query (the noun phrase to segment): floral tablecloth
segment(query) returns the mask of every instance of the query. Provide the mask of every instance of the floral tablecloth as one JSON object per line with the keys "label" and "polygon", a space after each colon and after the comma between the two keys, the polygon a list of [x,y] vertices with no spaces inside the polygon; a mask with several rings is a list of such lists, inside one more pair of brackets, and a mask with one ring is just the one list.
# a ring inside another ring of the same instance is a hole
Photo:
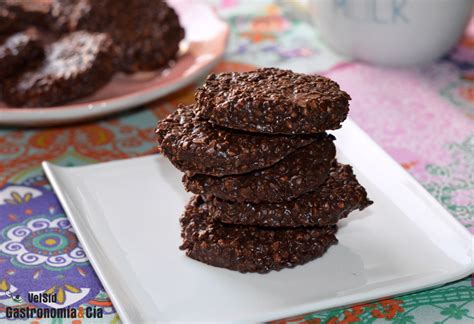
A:
{"label": "floral tablecloth", "polygon": [[[290,1],[260,1],[214,0],[213,4],[231,25],[232,33],[226,57],[215,71],[247,70],[255,66],[276,66],[309,73],[315,72],[327,75],[339,82],[352,96],[350,116],[409,172],[460,222],[474,234],[474,25],[468,30],[464,39],[454,51],[434,64],[410,70],[385,69],[352,62],[331,52],[320,41],[317,32],[304,18],[304,14],[289,9]],[[94,322],[117,323],[119,318],[87,259],[55,195],[41,170],[40,161],[48,160],[61,165],[73,166],[151,154],[155,152],[154,128],[157,120],[173,111],[177,104],[192,102],[194,88],[190,87],[161,100],[123,114],[98,121],[73,126],[29,130],[0,128],[0,321],[6,321],[6,307],[44,307],[43,303],[27,303],[27,292],[47,291],[56,293],[57,300],[47,305],[56,308],[70,306],[79,309],[91,308],[103,314],[101,319],[95,317]],[[282,322],[341,323],[445,323],[474,321],[474,289],[470,277],[438,288],[363,305],[305,315]],[[90,321],[83,317],[75,319],[28,320],[32,323],[81,323]]]}

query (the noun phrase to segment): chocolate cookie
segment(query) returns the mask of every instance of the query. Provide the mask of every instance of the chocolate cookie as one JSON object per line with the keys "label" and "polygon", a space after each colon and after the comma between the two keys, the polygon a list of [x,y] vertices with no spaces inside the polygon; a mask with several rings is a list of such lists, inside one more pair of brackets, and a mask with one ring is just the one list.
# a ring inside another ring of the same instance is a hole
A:
{"label": "chocolate cookie", "polygon": [[240,73],[235,72],[209,75],[204,85],[196,91],[197,113],[198,115],[209,120],[214,123],[221,126],[253,132],[292,134],[315,133],[338,128],[348,115],[350,96],[339,88],[338,84],[324,76],[301,74],[275,68],[264,68],[253,71]]}
{"label": "chocolate cookie", "polygon": [[187,206],[181,220],[183,243],[179,248],[185,250],[187,256],[207,264],[242,272],[253,272],[266,273],[273,270],[279,270],[283,268],[289,268],[306,263],[324,254],[329,247],[337,242],[335,235],[337,230],[336,226],[289,229],[272,229],[248,226],[228,225],[213,221],[199,196],[194,196]]}
{"label": "chocolate cookie", "polygon": [[197,118],[194,113],[193,106],[181,106],[177,111],[158,123],[156,132],[162,153],[180,170],[192,175],[197,173],[218,176],[244,173],[267,167],[274,164],[301,147],[309,144],[315,140],[315,136],[282,136],[248,133],[219,128],[204,120]]}
{"label": "chocolate cookie", "polygon": [[3,89],[3,96],[5,101],[12,106],[21,106],[38,107],[51,106],[89,95],[93,93],[108,82],[115,71],[113,44],[111,40],[106,34],[90,33],[81,31],[69,34],[46,48],[45,61],[37,68],[27,72],[16,78],[5,81]]}
{"label": "chocolate cookie", "polygon": [[267,168],[240,175],[233,175],[221,177],[216,177],[199,174],[192,176],[184,175],[183,182],[187,190],[197,194],[210,194],[222,199],[237,202],[246,202],[259,203],[263,201],[268,202],[280,202],[292,199],[315,189],[325,181],[328,176],[332,161],[336,152],[333,142],[334,136],[322,133],[316,137],[315,142],[297,150],[277,163]]}
{"label": "chocolate cookie", "polygon": [[8,35],[19,30],[19,20],[16,14],[8,9],[4,4],[0,3],[0,36],[3,36]]}
{"label": "chocolate cookie", "polygon": [[121,55],[121,67],[124,72],[131,72],[146,70],[153,70],[164,66],[177,55],[180,41],[184,38],[184,30],[180,25],[178,17],[174,10],[161,0],[131,0],[127,1],[105,0],[98,1],[94,0],[54,0],[51,12],[53,23],[53,28],[62,32],[67,32],[79,30],[87,30],[97,32],[105,32],[110,34],[115,43],[119,47]]}
{"label": "chocolate cookie", "polygon": [[25,27],[33,25],[37,27],[47,28],[49,21],[49,13],[51,5],[51,0],[2,0],[2,5],[8,10],[12,12],[16,15],[19,24],[23,27]]}
{"label": "chocolate cookie", "polygon": [[41,62],[38,61],[43,58],[44,52],[37,32],[34,28],[29,30],[11,35],[0,46],[0,83],[2,83],[3,79],[12,76],[31,66],[37,65]]}
{"label": "chocolate cookie", "polygon": [[334,225],[340,219],[345,217],[351,212],[357,209],[362,210],[373,203],[367,197],[366,191],[358,182],[350,165],[337,164],[334,165],[326,182],[313,192],[307,193],[289,202],[277,203],[262,203],[258,204],[246,203],[240,204],[221,200],[216,198],[206,197],[208,207],[213,218],[226,223],[246,225],[254,225],[274,227],[323,226]]}

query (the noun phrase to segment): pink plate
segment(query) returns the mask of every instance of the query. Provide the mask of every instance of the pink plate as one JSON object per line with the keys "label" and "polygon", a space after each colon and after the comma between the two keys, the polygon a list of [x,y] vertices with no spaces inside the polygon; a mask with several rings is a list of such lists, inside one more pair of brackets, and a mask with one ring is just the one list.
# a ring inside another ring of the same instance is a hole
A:
{"label": "pink plate", "polygon": [[91,96],[61,106],[45,108],[12,108],[0,101],[0,125],[21,126],[41,126],[62,124],[96,118],[132,108],[164,96],[188,85],[207,74],[217,63],[223,55],[229,34],[229,26],[219,18],[214,10],[206,4],[185,0],[169,0],[168,3],[178,12],[181,22],[185,29],[186,35],[181,45],[180,54],[173,66],[162,71],[144,72],[131,75],[117,74],[110,83]]}

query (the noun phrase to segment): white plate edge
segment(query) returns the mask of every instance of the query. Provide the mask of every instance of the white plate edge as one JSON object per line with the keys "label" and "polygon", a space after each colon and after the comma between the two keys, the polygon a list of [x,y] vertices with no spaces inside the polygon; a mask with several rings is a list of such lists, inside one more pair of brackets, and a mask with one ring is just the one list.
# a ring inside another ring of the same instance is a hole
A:
{"label": "white plate edge", "polygon": [[[114,289],[112,284],[109,282],[107,272],[111,271],[112,267],[106,262],[103,264],[102,271],[100,266],[102,263],[94,254],[89,242],[93,241],[95,240],[86,240],[86,236],[96,238],[87,221],[84,229],[79,225],[73,212],[69,205],[63,192],[61,191],[58,183],[56,177],[54,169],[66,169],[68,168],[55,165],[47,161],[43,161],[42,164],[43,169],[53,188],[66,214],[69,221],[73,227],[74,232],[81,244],[90,262],[102,285],[112,302],[114,308],[117,312],[122,322],[127,323],[133,323],[132,319],[128,317],[128,312],[122,308],[122,305],[116,297],[119,294],[115,294],[116,289]],[[121,289],[116,290],[124,290],[121,281],[117,281]],[[137,313],[139,313],[132,301],[129,305],[134,308]]]}

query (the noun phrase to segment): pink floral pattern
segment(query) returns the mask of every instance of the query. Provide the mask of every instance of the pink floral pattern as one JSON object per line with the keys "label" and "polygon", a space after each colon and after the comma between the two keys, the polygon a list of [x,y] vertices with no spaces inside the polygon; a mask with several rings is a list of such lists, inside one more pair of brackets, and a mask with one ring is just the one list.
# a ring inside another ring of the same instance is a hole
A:
{"label": "pink floral pattern", "polygon": [[[340,83],[342,88],[349,92],[352,98],[350,116],[378,143],[415,177],[456,217],[474,233],[474,198],[473,194],[474,182],[474,120],[467,111],[461,110],[444,97],[438,90],[442,83],[441,75],[433,72],[443,70],[456,70],[455,65],[445,61],[434,65],[417,69],[398,70],[376,67],[358,63],[351,64],[331,70],[326,74]],[[444,74],[446,84],[454,78],[454,72]],[[458,76],[462,73],[458,70]]]}

